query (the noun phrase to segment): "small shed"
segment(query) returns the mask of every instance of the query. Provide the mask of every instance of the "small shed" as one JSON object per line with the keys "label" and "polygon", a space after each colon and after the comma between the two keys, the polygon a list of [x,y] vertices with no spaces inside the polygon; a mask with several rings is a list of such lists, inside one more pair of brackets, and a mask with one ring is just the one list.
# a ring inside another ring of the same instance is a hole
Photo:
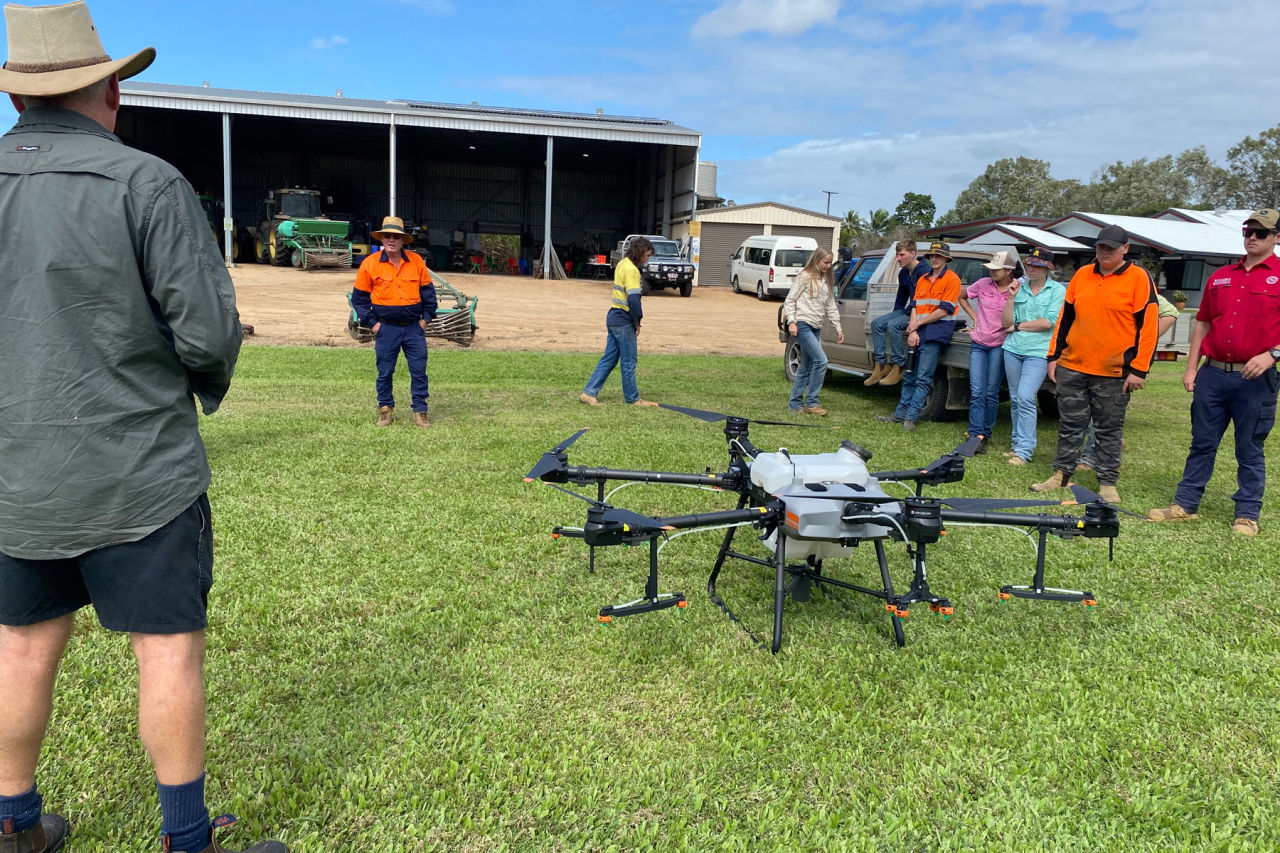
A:
{"label": "small shed", "polygon": [[730,258],[744,240],[750,236],[769,235],[808,237],[834,252],[838,248],[841,218],[773,202],[761,202],[700,211],[696,215],[696,228],[690,229],[691,223],[685,222],[674,226],[672,236],[681,240],[700,229],[698,274],[696,281],[699,286],[730,286]]}

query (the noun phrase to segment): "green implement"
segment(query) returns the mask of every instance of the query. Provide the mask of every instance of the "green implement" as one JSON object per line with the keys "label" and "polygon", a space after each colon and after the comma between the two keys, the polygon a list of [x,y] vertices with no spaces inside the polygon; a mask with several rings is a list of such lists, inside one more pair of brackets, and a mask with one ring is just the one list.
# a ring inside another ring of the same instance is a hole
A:
{"label": "green implement", "polygon": [[[425,336],[443,338],[467,348],[471,345],[477,328],[475,315],[479,297],[469,297],[448,284],[438,273],[432,271],[432,278],[438,301],[437,316],[427,324]],[[372,329],[359,323],[355,310],[351,308],[348,317],[348,331],[352,338],[361,343],[372,341],[374,337]],[[352,294],[348,293],[347,298],[350,307]]]}

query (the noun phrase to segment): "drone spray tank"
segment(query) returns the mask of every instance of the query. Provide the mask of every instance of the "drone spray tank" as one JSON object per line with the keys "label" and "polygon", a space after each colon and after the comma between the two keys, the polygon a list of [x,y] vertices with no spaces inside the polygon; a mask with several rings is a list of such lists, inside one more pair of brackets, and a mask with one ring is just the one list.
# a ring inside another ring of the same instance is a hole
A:
{"label": "drone spray tank", "polygon": [[[883,498],[887,508],[894,505],[894,500],[882,491],[877,480],[868,473],[866,463],[871,453],[846,439],[835,453],[794,455],[781,448],[775,453],[760,453],[751,464],[751,483],[764,492],[784,500],[788,558],[809,558],[824,559],[846,557],[852,554],[853,544],[859,540],[888,538],[893,530],[887,520],[882,524],[866,518],[846,520],[843,504],[833,498],[842,495],[862,500]],[[776,550],[778,532],[775,528],[763,541],[771,552]]]}

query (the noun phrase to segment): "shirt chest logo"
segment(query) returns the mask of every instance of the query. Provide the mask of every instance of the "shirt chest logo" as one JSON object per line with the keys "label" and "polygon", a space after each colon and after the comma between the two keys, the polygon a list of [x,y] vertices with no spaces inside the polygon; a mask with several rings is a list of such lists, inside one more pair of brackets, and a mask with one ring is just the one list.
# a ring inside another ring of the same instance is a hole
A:
{"label": "shirt chest logo", "polygon": [[1225,277],[1221,278],[1214,279],[1210,282],[1210,286],[1230,286],[1231,282],[1231,277]]}
{"label": "shirt chest logo", "polygon": [[1280,277],[1274,276],[1274,275],[1266,278],[1266,283],[1270,285],[1276,284],[1280,281]]}

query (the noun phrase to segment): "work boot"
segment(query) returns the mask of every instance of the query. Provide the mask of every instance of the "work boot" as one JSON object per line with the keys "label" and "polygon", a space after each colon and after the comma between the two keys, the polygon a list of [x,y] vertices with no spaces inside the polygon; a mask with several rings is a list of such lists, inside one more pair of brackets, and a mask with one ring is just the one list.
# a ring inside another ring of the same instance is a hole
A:
{"label": "work boot", "polygon": [[911,419],[907,419],[902,422],[902,430],[909,432],[913,432],[916,428],[916,421]]}
{"label": "work boot", "polygon": [[903,369],[901,365],[894,365],[891,366],[888,372],[878,383],[879,386],[890,386],[898,384],[901,380],[903,375]]}
{"label": "work boot", "polygon": [[584,392],[578,396],[579,401],[585,404],[593,406],[598,405],[598,398]]}
{"label": "work boot", "polygon": [[631,405],[641,407],[656,407],[659,405],[657,402],[647,401],[643,399],[639,399],[631,403]]}
{"label": "work boot", "polygon": [[428,428],[432,427],[429,421],[427,412],[421,412],[415,411],[413,414],[413,424],[418,427]]}
{"label": "work boot", "polygon": [[1117,489],[1114,484],[1104,484],[1099,485],[1098,494],[1107,504],[1118,505],[1120,502],[1120,497]]}
{"label": "work boot", "polygon": [[883,415],[875,417],[877,421],[883,423],[888,423],[899,424],[903,423],[904,419],[899,418],[895,415]]}
{"label": "work boot", "polygon": [[1175,503],[1166,508],[1156,508],[1152,509],[1147,513],[1146,517],[1148,521],[1157,522],[1172,521],[1195,520],[1199,517],[1195,512],[1189,512],[1181,506]]}
{"label": "work boot", "polygon": [[213,826],[210,830],[209,845],[198,851],[175,851],[170,849],[168,843],[168,836],[163,836],[164,847],[165,853],[289,853],[288,847],[281,842],[272,840],[260,842],[242,851],[234,851],[219,844],[213,837],[214,828],[222,828],[235,822],[236,818],[230,815],[223,815],[213,820]]}
{"label": "work boot", "polygon": [[47,813],[41,815],[39,822],[30,828],[20,832],[13,832],[11,822],[6,820],[0,830],[0,853],[53,853],[63,850],[68,835],[69,827],[66,820],[57,814]]}
{"label": "work boot", "polygon": [[385,427],[390,426],[394,419],[393,415],[394,411],[393,407],[387,406],[383,406],[379,408],[379,417],[375,424],[378,427]]}
{"label": "work boot", "polygon": [[1259,526],[1256,520],[1244,518],[1236,518],[1231,527],[1234,532],[1248,537],[1252,537],[1257,535],[1259,531]]}
{"label": "work boot", "polygon": [[1010,456],[1007,461],[1009,465],[1017,465],[1019,466],[1028,464],[1029,461],[1015,454]]}
{"label": "work boot", "polygon": [[826,416],[829,412],[820,406],[802,407],[801,412],[812,415],[821,416]]}
{"label": "work boot", "polygon": [[872,372],[864,381],[864,386],[873,386],[880,382],[885,377],[889,371],[889,364],[876,363]]}
{"label": "work boot", "polygon": [[1029,486],[1030,490],[1034,492],[1041,492],[1059,489],[1066,489],[1070,484],[1070,476],[1065,472],[1055,470],[1047,480]]}

